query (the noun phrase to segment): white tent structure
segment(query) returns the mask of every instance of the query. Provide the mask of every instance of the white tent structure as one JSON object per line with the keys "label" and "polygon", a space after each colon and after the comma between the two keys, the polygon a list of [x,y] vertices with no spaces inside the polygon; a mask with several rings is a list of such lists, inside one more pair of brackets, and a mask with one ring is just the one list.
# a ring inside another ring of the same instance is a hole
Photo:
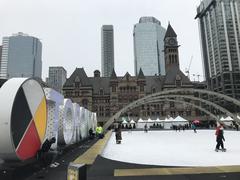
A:
{"label": "white tent structure", "polygon": [[125,119],[124,119],[122,122],[122,123],[125,128],[128,123]]}
{"label": "white tent structure", "polygon": [[128,123],[125,119],[124,121],[123,119],[122,124],[128,124]]}
{"label": "white tent structure", "polygon": [[131,119],[130,124],[135,124],[136,123],[133,119],[132,121]]}
{"label": "white tent structure", "polygon": [[176,126],[180,125],[184,125],[188,124],[188,121],[180,116],[177,116],[173,121],[173,125],[178,125]]}
{"label": "white tent structure", "polygon": [[150,118],[148,118],[147,123],[148,123],[148,127],[153,126],[153,125],[155,121]]}
{"label": "white tent structure", "polygon": [[233,119],[229,116],[225,118],[223,117],[220,118],[220,121],[224,124],[228,126],[231,126],[233,121]]}
{"label": "white tent structure", "polygon": [[224,121],[225,119],[226,118],[222,117],[221,116],[220,121]]}
{"label": "white tent structure", "polygon": [[147,120],[144,120],[140,118],[137,123],[136,126],[138,128],[144,128],[144,126],[147,122]]}
{"label": "white tent structure", "polygon": [[155,122],[158,123],[162,122],[163,121],[165,120],[160,120],[158,117]]}
{"label": "white tent structure", "polygon": [[173,122],[174,119],[171,117],[167,118],[165,118],[164,123],[164,129],[171,129]]}
{"label": "white tent structure", "polygon": [[133,126],[137,127],[135,126],[136,124],[136,123],[133,119],[130,121],[130,125],[133,129],[135,127]]}
{"label": "white tent structure", "polygon": [[233,119],[229,116],[225,118],[225,121],[233,121]]}
{"label": "white tent structure", "polygon": [[140,118],[138,121],[138,123],[144,123],[145,121]]}
{"label": "white tent structure", "polygon": [[162,128],[165,120],[160,120],[158,117],[155,122],[157,124],[162,126]]}

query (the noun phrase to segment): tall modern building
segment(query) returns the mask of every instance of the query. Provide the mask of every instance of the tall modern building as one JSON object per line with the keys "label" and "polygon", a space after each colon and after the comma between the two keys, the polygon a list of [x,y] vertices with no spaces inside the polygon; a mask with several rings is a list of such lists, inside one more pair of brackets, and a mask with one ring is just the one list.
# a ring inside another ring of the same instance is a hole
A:
{"label": "tall modern building", "polygon": [[203,0],[200,5],[197,9],[197,14],[196,18],[198,18],[199,22],[202,55],[205,75],[209,90],[210,89],[231,96],[235,98],[240,99],[240,0]]}
{"label": "tall modern building", "polygon": [[39,39],[22,33],[17,33],[19,34],[14,34],[13,36],[7,37],[3,37],[2,52],[2,57],[0,67],[0,78],[5,79],[6,79],[14,77],[37,77],[41,78],[42,70],[42,44]]}
{"label": "tall modern building", "polygon": [[160,75],[164,75],[166,74],[165,70],[164,49],[164,38],[166,31],[166,29],[162,27],[160,21],[153,17],[141,17],[138,24],[135,25],[133,34],[134,38],[134,57],[135,75],[137,75],[140,69],[141,68],[144,74],[148,76],[154,75],[156,74]]}
{"label": "tall modern building", "polygon": [[47,80],[46,78],[46,83],[52,88],[58,91],[58,92],[62,92],[62,88],[64,84],[65,83],[67,78],[67,74],[66,70],[62,67],[57,66],[55,67],[49,67],[49,74]]}
{"label": "tall modern building", "polygon": [[114,33],[113,26],[111,25],[103,25],[101,31],[101,64],[102,76],[105,77],[110,77],[112,72],[114,68]]}

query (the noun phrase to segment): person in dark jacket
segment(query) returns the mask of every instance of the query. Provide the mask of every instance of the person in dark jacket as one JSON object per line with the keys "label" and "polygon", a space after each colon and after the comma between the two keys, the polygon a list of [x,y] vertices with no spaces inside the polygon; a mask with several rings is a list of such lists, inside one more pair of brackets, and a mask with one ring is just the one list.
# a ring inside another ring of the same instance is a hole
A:
{"label": "person in dark jacket", "polygon": [[221,150],[223,151],[227,151],[226,150],[224,147],[223,141],[225,141],[224,135],[222,134],[224,134],[223,131],[223,127],[221,124],[220,127],[217,128],[216,133],[216,138],[217,144],[215,150],[217,153],[220,149],[219,149],[221,145]]}
{"label": "person in dark jacket", "polygon": [[50,140],[48,139],[46,139],[44,143],[42,145],[41,152],[49,152],[50,148],[51,150],[52,143],[53,145],[56,141],[56,138],[55,137],[51,138]]}
{"label": "person in dark jacket", "polygon": [[146,132],[148,132],[148,127],[146,123],[144,126],[144,132],[148,133]]}
{"label": "person in dark jacket", "polygon": [[53,145],[56,141],[56,139],[57,138],[53,137],[49,140],[50,139],[46,139],[42,145],[42,146],[38,154],[39,154],[39,159],[43,159],[42,160],[45,166],[46,165],[50,164],[50,167],[55,167],[59,165],[59,163],[53,161],[57,160],[56,159],[58,154],[58,152],[52,149],[51,150],[52,143]]}
{"label": "person in dark jacket", "polygon": [[94,133],[92,128],[90,128],[89,131],[89,135],[90,139],[94,139],[95,135],[95,133]]}
{"label": "person in dark jacket", "polygon": [[121,144],[122,137],[121,132],[121,125],[119,124],[117,128],[115,130],[116,143],[119,144]]}

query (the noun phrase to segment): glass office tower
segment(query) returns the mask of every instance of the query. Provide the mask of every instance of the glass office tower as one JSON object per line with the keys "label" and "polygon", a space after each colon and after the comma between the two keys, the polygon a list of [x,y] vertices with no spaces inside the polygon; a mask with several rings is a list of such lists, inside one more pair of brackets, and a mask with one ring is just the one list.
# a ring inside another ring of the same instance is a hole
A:
{"label": "glass office tower", "polygon": [[0,78],[4,79],[8,79],[14,77],[37,77],[41,78],[42,70],[42,44],[39,39],[22,33],[19,33],[9,37],[3,37],[2,52],[2,57],[0,67]]}
{"label": "glass office tower", "polygon": [[164,38],[166,31],[166,29],[162,27],[160,21],[153,17],[141,17],[138,24],[135,25],[133,34],[134,38],[134,57],[135,75],[138,75],[140,68],[141,68],[145,76],[157,75],[164,75],[166,74],[165,70],[164,49]]}

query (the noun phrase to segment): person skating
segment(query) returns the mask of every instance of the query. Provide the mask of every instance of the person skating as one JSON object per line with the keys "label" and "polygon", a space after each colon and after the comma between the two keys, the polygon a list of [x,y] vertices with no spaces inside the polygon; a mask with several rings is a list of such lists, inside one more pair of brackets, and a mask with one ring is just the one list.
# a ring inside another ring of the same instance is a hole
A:
{"label": "person skating", "polygon": [[192,127],[194,131],[194,133],[197,133],[197,130],[195,129],[197,129],[195,124],[193,122]]}
{"label": "person skating", "polygon": [[148,132],[148,127],[146,123],[144,126],[144,132],[148,133],[146,132]]}
{"label": "person skating", "polygon": [[224,135],[222,134],[224,134],[223,131],[224,127],[223,129],[223,125],[219,125],[221,126],[217,127],[216,131],[215,135],[216,133],[216,138],[217,144],[215,150],[217,153],[220,149],[219,149],[221,145],[221,149],[223,151],[226,151],[225,147],[224,149],[224,145],[223,141],[225,141]]}
{"label": "person skating", "polygon": [[121,144],[122,137],[121,132],[121,125],[119,124],[117,128],[115,130],[116,144]]}

